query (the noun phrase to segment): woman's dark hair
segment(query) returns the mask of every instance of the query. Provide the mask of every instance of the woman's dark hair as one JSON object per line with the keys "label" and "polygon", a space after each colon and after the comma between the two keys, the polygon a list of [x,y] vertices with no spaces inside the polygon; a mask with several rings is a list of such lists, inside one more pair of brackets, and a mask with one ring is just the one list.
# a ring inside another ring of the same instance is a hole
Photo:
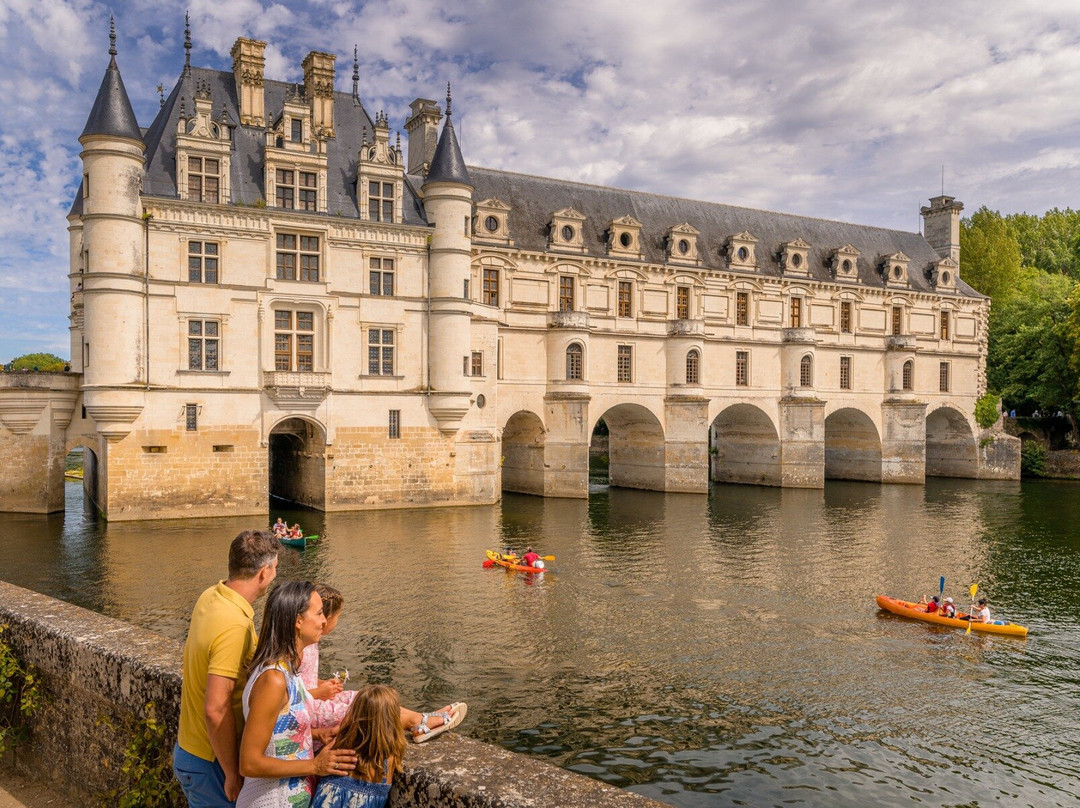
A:
{"label": "woman's dark hair", "polygon": [[292,672],[296,673],[301,660],[300,654],[297,648],[296,621],[307,609],[316,587],[309,581],[287,581],[279,584],[270,592],[265,607],[256,650],[248,669],[248,675],[260,666],[280,661],[288,663]]}

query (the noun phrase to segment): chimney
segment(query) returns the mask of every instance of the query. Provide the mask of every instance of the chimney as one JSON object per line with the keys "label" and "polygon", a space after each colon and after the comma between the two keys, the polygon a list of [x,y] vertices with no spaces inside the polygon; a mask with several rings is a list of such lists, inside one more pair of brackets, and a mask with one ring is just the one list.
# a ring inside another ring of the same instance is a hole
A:
{"label": "chimney", "polygon": [[311,123],[313,132],[322,134],[328,137],[334,137],[334,103],[335,55],[323,52],[311,51],[302,62],[305,96],[309,102],[311,113]]}
{"label": "chimney", "polygon": [[955,201],[953,197],[944,195],[931,198],[929,207],[921,207],[921,213],[923,218],[925,238],[942,258],[950,258],[959,265],[960,261],[960,221],[963,204]]}
{"label": "chimney", "polygon": [[408,135],[408,174],[425,173],[432,160],[438,140],[438,125],[442,116],[441,111],[433,100],[418,98],[409,105],[412,114],[405,124],[405,128]]}
{"label": "chimney", "polygon": [[266,122],[264,96],[265,42],[240,37],[235,42],[230,52],[233,59],[233,68],[237,99],[239,104],[240,124],[246,126],[264,127]]}

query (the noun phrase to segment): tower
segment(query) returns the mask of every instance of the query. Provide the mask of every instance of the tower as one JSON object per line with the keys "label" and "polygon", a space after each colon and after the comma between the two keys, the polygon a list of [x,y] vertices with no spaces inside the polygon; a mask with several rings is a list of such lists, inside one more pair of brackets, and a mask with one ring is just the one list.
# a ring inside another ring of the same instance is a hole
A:
{"label": "tower", "polygon": [[470,393],[464,374],[463,359],[469,355],[471,344],[471,311],[465,288],[470,275],[471,248],[472,184],[461,153],[451,119],[451,101],[448,83],[446,122],[436,147],[425,183],[422,187],[425,210],[434,227],[430,240],[428,268],[430,307],[429,359],[431,395],[428,406],[443,433],[454,434],[470,406]]}
{"label": "tower", "polygon": [[80,361],[83,377],[84,403],[88,413],[108,440],[118,439],[127,434],[143,407],[143,387],[147,383],[145,360],[145,271],[141,191],[145,145],[116,62],[115,30],[110,19],[110,60],[80,140],[82,147],[82,255],[84,322]]}

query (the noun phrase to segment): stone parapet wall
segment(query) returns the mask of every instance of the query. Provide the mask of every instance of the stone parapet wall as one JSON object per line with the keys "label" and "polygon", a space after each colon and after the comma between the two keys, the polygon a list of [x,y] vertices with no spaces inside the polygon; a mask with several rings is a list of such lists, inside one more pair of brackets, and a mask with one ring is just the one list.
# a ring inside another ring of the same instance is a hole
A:
{"label": "stone parapet wall", "polygon": [[[50,696],[44,709],[34,717],[29,747],[20,749],[13,764],[22,772],[67,793],[73,805],[95,804],[95,795],[117,788],[122,752],[129,740],[124,728],[152,702],[174,736],[178,713],[182,648],[180,642],[10,584],[0,581],[0,624],[7,626],[4,636],[22,661],[35,665],[43,674]],[[404,775],[397,778],[391,795],[390,808],[531,808],[535,806],[592,806],[596,808],[661,808],[657,802],[451,732],[430,744],[408,747]]]}

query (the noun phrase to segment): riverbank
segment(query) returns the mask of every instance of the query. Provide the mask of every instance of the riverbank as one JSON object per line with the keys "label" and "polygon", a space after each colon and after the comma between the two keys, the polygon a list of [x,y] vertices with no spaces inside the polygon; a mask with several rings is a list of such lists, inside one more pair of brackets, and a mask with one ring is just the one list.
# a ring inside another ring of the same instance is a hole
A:
{"label": "riverbank", "polygon": [[58,808],[72,804],[69,799],[53,791],[46,785],[20,774],[13,769],[7,760],[0,764],[0,808]]}

